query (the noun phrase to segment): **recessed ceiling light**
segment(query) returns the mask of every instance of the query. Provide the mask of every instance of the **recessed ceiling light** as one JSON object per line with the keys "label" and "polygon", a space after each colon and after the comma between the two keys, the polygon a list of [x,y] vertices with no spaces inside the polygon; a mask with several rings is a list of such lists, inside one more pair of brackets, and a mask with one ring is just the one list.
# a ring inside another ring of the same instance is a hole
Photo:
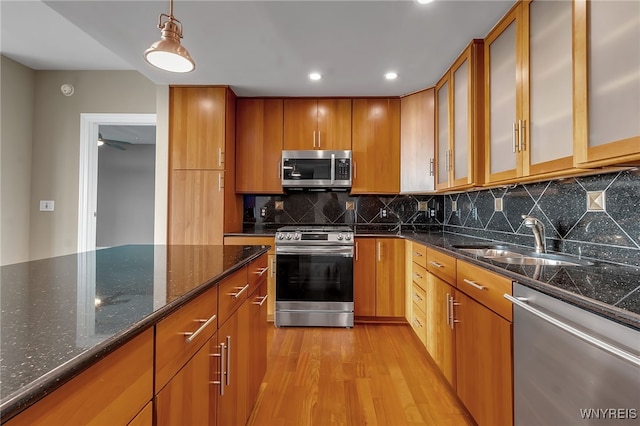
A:
{"label": "recessed ceiling light", "polygon": [[435,0],[416,0],[417,3],[422,4],[427,4],[432,2]]}
{"label": "recessed ceiling light", "polygon": [[395,80],[398,76],[399,75],[395,72],[388,72],[383,76],[388,80]]}
{"label": "recessed ceiling light", "polygon": [[313,72],[309,74],[309,79],[315,81],[320,80],[322,77],[323,76],[319,73],[317,72]]}

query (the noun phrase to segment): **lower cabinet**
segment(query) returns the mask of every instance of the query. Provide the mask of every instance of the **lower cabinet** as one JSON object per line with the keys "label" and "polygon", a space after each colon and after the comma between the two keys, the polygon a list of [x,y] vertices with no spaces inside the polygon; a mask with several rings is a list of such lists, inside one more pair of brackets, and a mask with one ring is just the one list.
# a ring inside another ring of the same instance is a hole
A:
{"label": "lower cabinet", "polygon": [[368,316],[397,318],[405,316],[405,274],[404,270],[405,264],[405,243],[403,239],[395,238],[356,238],[355,245],[354,272],[354,313],[356,317]]}
{"label": "lower cabinet", "polygon": [[249,318],[249,370],[247,390],[247,414],[250,414],[258,395],[262,381],[266,372],[267,364],[267,336],[268,332],[267,317],[267,305],[268,301],[267,288],[267,280],[263,280],[259,287],[249,298]]}
{"label": "lower cabinet", "polygon": [[498,315],[458,290],[455,297],[456,308],[455,313],[455,329],[457,394],[479,426],[488,425],[513,425],[512,323]]}
{"label": "lower cabinet", "polygon": [[[187,363],[156,396],[156,406],[157,426],[168,426],[182,424],[207,426],[214,424],[211,420],[216,418],[216,396],[219,392],[219,385],[214,385],[214,381],[219,380],[217,365],[220,361],[219,352],[216,343],[217,335],[214,335]],[[213,356],[217,353],[218,357]]]}
{"label": "lower cabinet", "polygon": [[455,340],[454,331],[454,325],[452,322],[451,306],[454,295],[454,288],[446,282],[437,277],[431,273],[427,273],[427,280],[426,291],[427,295],[426,322],[426,346],[429,353],[443,374],[455,390],[456,385],[455,376],[455,368],[456,356],[454,344]]}

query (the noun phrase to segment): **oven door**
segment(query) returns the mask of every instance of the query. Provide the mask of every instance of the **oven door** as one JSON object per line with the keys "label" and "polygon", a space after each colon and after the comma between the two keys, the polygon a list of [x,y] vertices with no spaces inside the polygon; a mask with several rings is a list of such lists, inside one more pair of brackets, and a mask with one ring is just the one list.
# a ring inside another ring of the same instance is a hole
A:
{"label": "oven door", "polygon": [[277,272],[276,279],[276,303],[283,302],[353,302],[353,247],[319,246],[299,246],[295,247],[276,247]]}

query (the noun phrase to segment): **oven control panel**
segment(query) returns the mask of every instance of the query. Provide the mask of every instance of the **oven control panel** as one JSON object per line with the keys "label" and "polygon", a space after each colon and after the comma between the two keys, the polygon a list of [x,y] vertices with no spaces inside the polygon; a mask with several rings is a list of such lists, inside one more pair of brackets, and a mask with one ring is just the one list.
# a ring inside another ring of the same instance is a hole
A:
{"label": "oven control panel", "polygon": [[330,243],[346,245],[352,245],[354,237],[353,232],[333,232],[329,233],[323,232],[289,232],[284,231],[276,233],[276,244],[314,245],[315,244],[325,244]]}

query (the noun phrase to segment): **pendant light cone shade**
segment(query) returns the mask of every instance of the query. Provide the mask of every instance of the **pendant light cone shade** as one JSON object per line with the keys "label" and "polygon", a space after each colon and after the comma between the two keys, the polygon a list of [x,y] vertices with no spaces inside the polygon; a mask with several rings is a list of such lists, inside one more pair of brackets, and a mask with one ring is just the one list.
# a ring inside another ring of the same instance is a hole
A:
{"label": "pendant light cone shade", "polygon": [[[161,14],[159,20],[158,28],[161,28],[161,40],[153,43],[151,47],[144,52],[144,57],[147,62],[160,69],[172,72],[181,73],[189,72],[195,70],[195,63],[186,48],[181,45],[182,31],[181,23],[173,17],[173,0],[170,3],[170,15]],[[168,18],[163,22],[162,17]]]}

